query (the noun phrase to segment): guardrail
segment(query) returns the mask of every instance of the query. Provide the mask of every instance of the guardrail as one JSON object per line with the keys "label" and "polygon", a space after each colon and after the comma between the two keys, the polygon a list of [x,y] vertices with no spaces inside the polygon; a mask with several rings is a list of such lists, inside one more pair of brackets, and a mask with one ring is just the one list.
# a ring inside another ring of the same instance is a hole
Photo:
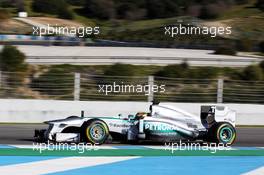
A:
{"label": "guardrail", "polygon": [[[0,99],[0,123],[41,123],[44,121],[58,119],[62,119],[72,115],[76,116],[80,116],[83,110],[85,116],[118,116],[119,113],[125,116],[129,114],[134,114],[140,111],[148,111],[151,103],[147,102],[116,101],[72,101],[50,100],[30,100],[8,99]],[[222,105],[227,106],[231,109],[236,111],[237,115],[236,122],[237,125],[264,125],[264,105],[246,104],[219,104]],[[200,105],[210,105],[207,103],[163,103],[163,104],[175,106],[182,109],[192,113],[198,117],[200,117]]]}

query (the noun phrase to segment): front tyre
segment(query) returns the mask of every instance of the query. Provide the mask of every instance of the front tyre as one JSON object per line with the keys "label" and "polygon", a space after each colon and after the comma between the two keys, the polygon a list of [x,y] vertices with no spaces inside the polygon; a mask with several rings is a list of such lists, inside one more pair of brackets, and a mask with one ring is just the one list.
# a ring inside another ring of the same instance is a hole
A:
{"label": "front tyre", "polygon": [[103,144],[105,142],[109,135],[109,131],[108,127],[105,122],[104,122],[100,120],[95,120],[91,121],[86,124],[85,124],[83,132],[84,132],[85,141],[95,144]]}
{"label": "front tyre", "polygon": [[217,123],[210,128],[209,130],[209,134],[210,136],[209,141],[215,142],[218,143],[222,143],[226,145],[228,144],[229,145],[233,144],[236,138],[236,131],[234,127],[231,124],[223,122],[219,122],[221,123]]}

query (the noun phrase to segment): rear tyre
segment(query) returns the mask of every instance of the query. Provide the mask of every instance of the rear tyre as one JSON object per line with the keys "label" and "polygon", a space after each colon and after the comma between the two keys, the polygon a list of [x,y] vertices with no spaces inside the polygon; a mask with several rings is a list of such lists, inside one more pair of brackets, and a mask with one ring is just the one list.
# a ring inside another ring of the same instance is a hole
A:
{"label": "rear tyre", "polygon": [[233,144],[236,138],[236,131],[234,127],[230,124],[225,122],[215,123],[209,130],[208,133],[209,137],[208,140],[209,142],[222,143],[225,145],[229,145]]}
{"label": "rear tyre", "polygon": [[83,135],[86,142],[89,142],[95,144],[103,144],[105,142],[109,135],[109,131],[108,127],[105,122],[104,122],[100,120],[93,120],[87,123],[83,126]]}

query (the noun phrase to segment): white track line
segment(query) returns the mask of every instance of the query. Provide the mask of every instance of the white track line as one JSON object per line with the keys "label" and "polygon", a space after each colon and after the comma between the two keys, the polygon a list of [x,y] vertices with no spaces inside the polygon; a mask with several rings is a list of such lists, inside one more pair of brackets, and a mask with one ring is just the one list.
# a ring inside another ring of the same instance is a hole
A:
{"label": "white track line", "polygon": [[[37,147],[38,146],[28,145],[8,145],[6,146],[11,146],[17,148],[25,148],[32,149]],[[95,147],[100,150],[101,149],[119,149],[111,146],[105,146],[99,145]],[[80,145],[79,147],[81,147]]]}
{"label": "white track line", "polygon": [[261,167],[246,173],[242,174],[243,175],[263,175],[264,173],[264,166]]}
{"label": "white track line", "polygon": [[17,148],[33,148],[33,145],[7,145],[10,146]]}
{"label": "white track line", "polygon": [[[165,150],[169,150],[173,148],[171,146],[165,147],[167,146],[143,146],[146,148],[154,149]],[[213,147],[210,149],[215,150],[213,149],[220,150],[238,150],[240,149],[232,147],[229,149],[217,148],[213,148]],[[196,149],[196,147],[193,147],[193,150],[197,149],[198,150],[199,150],[198,147],[199,149],[198,145]],[[177,146],[176,147],[175,145],[173,149],[177,150]],[[183,150],[188,150],[188,148],[187,146],[186,149]],[[201,148],[200,150],[202,150],[202,145]],[[191,148],[190,146],[189,148]]]}
{"label": "white track line", "polygon": [[164,150],[166,147],[164,146],[144,146],[145,148],[156,149]]}
{"label": "white track line", "polygon": [[105,164],[133,159],[139,157],[67,157],[65,158],[61,158],[49,160],[39,161],[27,163],[16,164],[12,165],[0,166],[0,174],[7,175],[7,174],[14,175],[35,175],[51,173],[65,171],[86,167],[94,166],[98,165]]}
{"label": "white track line", "polygon": [[[25,148],[32,149],[37,147],[38,146],[28,145],[6,145],[9,146],[17,148]],[[95,147],[97,148],[96,149],[100,150],[101,149],[124,149],[121,147],[118,148],[114,146],[109,146],[99,145]],[[162,150],[166,149],[166,146],[160,146],[154,145],[156,146],[152,145],[148,146],[149,145],[147,145],[143,146],[143,147],[151,149],[158,149]],[[237,147],[231,147],[231,150],[239,150],[239,148]],[[264,147],[258,147],[256,148],[264,149]],[[169,148],[168,146],[167,148]],[[40,148],[40,145],[39,146]]]}

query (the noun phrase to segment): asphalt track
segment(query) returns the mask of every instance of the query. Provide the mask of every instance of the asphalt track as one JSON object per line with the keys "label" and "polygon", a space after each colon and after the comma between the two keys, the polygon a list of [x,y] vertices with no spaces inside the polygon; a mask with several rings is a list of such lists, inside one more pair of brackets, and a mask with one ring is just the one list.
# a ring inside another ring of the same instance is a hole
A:
{"label": "asphalt track", "polygon": [[[36,46],[18,45],[18,49],[24,53],[27,57],[26,62],[30,64],[52,65],[59,64],[89,65],[109,65],[117,63],[140,65],[158,65],[179,64],[183,62],[187,62],[193,66],[205,66],[228,67],[245,67],[252,64],[258,64],[261,60],[258,56],[246,55],[242,53],[237,56],[223,55],[219,55],[213,54],[214,50],[177,49],[153,48],[129,47],[96,47],[56,46]],[[0,49],[2,49],[1,45]]]}
{"label": "asphalt track", "polygon": [[[43,129],[47,127],[47,125],[37,124],[0,124],[0,144],[4,144],[23,145],[32,145],[33,141],[34,129]],[[257,147],[264,147],[264,127],[238,127],[237,130],[237,137],[234,146]]]}

